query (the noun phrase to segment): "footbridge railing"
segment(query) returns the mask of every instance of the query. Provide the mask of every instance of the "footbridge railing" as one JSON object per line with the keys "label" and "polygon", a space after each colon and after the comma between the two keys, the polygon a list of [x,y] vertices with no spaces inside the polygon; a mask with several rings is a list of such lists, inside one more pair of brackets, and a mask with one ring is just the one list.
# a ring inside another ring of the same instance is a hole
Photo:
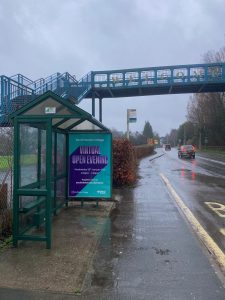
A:
{"label": "footbridge railing", "polygon": [[60,96],[71,100],[78,104],[84,98],[91,98],[96,97],[101,98],[134,96],[185,93],[214,92],[218,92],[225,91],[225,63],[212,63],[210,64],[180,65],[174,66],[166,66],[143,68],[117,70],[97,71],[93,71],[82,77],[78,82],[74,76],[67,72],[63,73],[56,73],[46,78],[41,78],[35,81],[33,81],[21,74],[17,74],[11,77],[8,77],[4,75],[0,76],[0,115],[3,116],[11,112],[20,106],[49,90],[53,91]]}
{"label": "footbridge railing", "polygon": [[[96,71],[92,72],[93,80],[92,78],[93,88],[99,90],[110,89],[112,92],[106,93],[105,92],[104,97],[114,97],[113,90],[121,89],[153,87],[158,88],[158,92],[155,89],[155,93],[165,93],[162,89],[165,85],[171,88],[166,92],[173,93],[173,87],[180,87],[180,93],[186,93],[185,86],[193,87],[193,91],[188,92],[202,92],[206,85],[211,86],[212,91],[220,91],[219,85],[225,82],[225,63],[214,63],[212,64],[180,65],[176,66],[168,66],[144,68],[120,70],[102,71]],[[212,88],[215,84],[216,84],[216,88]],[[196,90],[196,86],[200,88]],[[136,91],[133,95],[136,96]]]}

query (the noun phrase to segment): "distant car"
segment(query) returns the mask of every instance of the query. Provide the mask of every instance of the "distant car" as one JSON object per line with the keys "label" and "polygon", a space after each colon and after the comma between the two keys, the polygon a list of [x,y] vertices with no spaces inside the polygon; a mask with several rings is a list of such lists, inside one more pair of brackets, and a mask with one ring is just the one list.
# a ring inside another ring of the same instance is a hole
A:
{"label": "distant car", "polygon": [[185,157],[187,158],[191,158],[195,159],[195,147],[192,145],[182,145],[178,150],[178,157],[181,158]]}
{"label": "distant car", "polygon": [[166,144],[165,147],[165,151],[170,151],[171,149],[171,145],[170,144]]}

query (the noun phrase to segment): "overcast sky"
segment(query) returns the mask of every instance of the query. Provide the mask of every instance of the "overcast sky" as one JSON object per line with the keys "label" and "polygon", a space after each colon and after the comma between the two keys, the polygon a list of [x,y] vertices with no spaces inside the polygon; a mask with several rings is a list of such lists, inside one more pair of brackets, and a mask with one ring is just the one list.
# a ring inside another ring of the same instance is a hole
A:
{"label": "overcast sky", "polygon": [[[34,80],[54,73],[67,71],[76,76],[77,80],[90,71],[186,64],[203,63],[203,54],[210,50],[218,50],[225,45],[225,0],[219,0],[62,0],[0,0],[0,73],[9,76],[20,73]],[[130,125],[131,132],[142,131],[145,121],[149,121],[155,131],[162,136],[185,121],[187,103],[190,95],[147,96],[143,97],[103,99],[103,122],[107,127],[126,131],[126,110],[134,107],[137,111],[137,122]],[[87,99],[81,102],[80,106],[91,113],[91,101]]]}

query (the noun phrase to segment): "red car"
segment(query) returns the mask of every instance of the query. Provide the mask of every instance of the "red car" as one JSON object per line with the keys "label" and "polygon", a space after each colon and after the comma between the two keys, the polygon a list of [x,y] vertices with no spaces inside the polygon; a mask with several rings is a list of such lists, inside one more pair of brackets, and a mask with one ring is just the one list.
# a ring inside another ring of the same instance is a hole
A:
{"label": "red car", "polygon": [[181,158],[185,157],[188,158],[193,158],[194,160],[195,156],[195,150],[194,146],[190,145],[183,145],[179,148],[178,153],[178,157]]}

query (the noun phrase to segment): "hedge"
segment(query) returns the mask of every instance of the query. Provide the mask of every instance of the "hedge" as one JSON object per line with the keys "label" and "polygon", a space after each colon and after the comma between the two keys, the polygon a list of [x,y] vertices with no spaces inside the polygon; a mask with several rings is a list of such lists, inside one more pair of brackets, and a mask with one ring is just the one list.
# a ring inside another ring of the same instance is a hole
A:
{"label": "hedge", "polygon": [[146,156],[151,155],[154,151],[154,147],[149,145],[137,146],[134,147],[128,140],[124,139],[114,139],[113,142],[113,185],[116,186],[132,185],[136,182],[137,176],[137,161],[142,158]]}
{"label": "hedge", "polygon": [[154,146],[150,145],[147,144],[147,145],[136,146],[134,147],[136,155],[136,158],[139,159],[140,159],[153,154],[154,152]]}

